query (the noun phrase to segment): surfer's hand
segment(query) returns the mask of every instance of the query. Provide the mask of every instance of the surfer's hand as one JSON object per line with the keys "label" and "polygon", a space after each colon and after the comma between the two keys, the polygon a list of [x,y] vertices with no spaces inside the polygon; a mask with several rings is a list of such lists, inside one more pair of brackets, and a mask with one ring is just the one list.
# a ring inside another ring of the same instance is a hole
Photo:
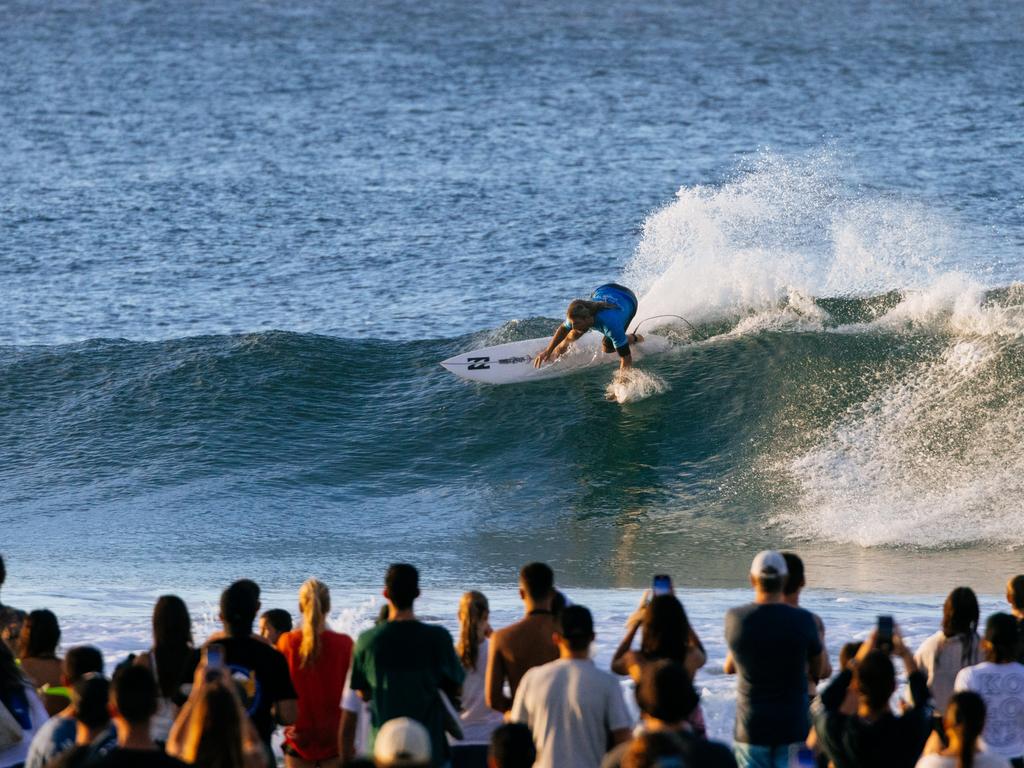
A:
{"label": "surfer's hand", "polygon": [[539,368],[550,359],[551,355],[551,350],[545,349],[534,357],[533,363],[534,367]]}

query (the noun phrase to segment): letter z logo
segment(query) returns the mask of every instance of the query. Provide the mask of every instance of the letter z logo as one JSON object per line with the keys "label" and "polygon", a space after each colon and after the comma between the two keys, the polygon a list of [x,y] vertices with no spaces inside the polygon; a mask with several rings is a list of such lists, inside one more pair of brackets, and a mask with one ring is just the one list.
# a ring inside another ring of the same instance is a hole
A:
{"label": "letter z logo", "polygon": [[487,357],[470,357],[466,359],[469,364],[466,370],[486,370],[490,368],[489,362],[491,358]]}

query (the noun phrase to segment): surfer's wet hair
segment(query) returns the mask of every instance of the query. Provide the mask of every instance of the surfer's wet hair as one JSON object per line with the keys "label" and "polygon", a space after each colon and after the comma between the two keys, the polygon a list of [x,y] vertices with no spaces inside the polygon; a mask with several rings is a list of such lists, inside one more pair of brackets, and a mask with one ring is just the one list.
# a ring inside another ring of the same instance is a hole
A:
{"label": "surfer's wet hair", "polygon": [[569,303],[566,313],[567,317],[570,321],[589,319],[592,318],[600,311],[604,309],[612,309],[616,306],[608,302],[600,301],[593,301],[581,299],[576,299]]}

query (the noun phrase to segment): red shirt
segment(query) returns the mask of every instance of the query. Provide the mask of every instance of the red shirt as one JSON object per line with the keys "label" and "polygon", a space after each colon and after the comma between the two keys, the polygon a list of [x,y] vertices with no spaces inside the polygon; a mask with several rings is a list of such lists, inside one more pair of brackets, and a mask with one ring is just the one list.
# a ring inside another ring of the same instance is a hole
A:
{"label": "red shirt", "polygon": [[321,636],[321,648],[318,658],[304,669],[301,665],[300,647],[302,640],[301,630],[294,630],[279,637],[277,649],[286,657],[294,688],[298,694],[298,716],[295,724],[285,728],[285,743],[308,762],[338,757],[338,732],[341,712],[340,703],[352,656],[353,640],[347,635],[325,630]]}

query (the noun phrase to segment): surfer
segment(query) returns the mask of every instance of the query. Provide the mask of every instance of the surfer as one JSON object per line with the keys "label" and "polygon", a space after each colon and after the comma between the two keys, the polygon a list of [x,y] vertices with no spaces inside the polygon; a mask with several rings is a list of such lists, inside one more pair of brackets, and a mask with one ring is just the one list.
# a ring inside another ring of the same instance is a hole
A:
{"label": "surfer", "polygon": [[643,337],[635,333],[628,333],[628,327],[637,311],[638,301],[633,291],[619,284],[609,283],[599,287],[594,291],[589,300],[579,299],[572,301],[567,308],[566,321],[557,328],[547,348],[535,356],[533,363],[538,368],[548,361],[556,359],[587,331],[594,329],[603,334],[602,347],[605,353],[617,351],[620,357],[620,371],[632,367],[631,343],[643,342]]}

